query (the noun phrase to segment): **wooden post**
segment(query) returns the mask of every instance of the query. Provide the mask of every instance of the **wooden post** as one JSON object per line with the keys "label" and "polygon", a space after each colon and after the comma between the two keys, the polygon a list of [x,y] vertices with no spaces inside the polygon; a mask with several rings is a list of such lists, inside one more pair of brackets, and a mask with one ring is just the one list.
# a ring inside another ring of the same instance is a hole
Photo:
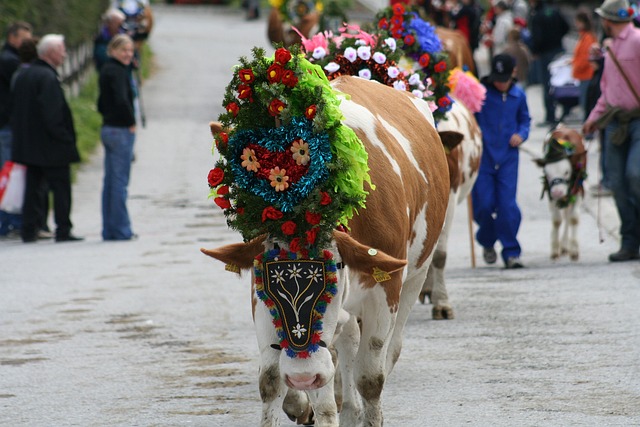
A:
{"label": "wooden post", "polygon": [[468,219],[468,225],[470,242],[471,262],[471,267],[474,268],[476,267],[475,250],[475,245],[473,231],[473,207],[471,193],[467,197]]}

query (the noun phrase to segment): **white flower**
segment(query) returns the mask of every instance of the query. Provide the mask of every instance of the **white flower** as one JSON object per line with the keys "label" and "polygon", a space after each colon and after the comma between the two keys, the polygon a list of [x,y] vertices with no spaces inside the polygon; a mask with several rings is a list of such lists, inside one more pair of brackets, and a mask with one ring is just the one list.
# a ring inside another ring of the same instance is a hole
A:
{"label": "white flower", "polygon": [[319,268],[315,267],[311,269],[309,269],[306,279],[309,279],[314,282],[318,283],[319,280],[322,279],[323,275]]}
{"label": "white flower", "polygon": [[424,95],[422,91],[418,90],[414,90],[413,89],[412,94],[418,98],[423,99],[424,97]]}
{"label": "white flower", "polygon": [[371,71],[368,69],[363,69],[358,72],[359,77],[363,78],[368,80],[371,79]]}
{"label": "white flower", "polygon": [[404,82],[404,81],[399,80],[394,82],[393,83],[393,87],[397,90],[405,91],[406,90],[406,86]]}
{"label": "white flower", "polygon": [[296,335],[299,340],[307,331],[306,328],[302,327],[298,322],[297,324],[291,332],[295,335]]}
{"label": "white flower", "polygon": [[274,273],[274,280],[281,284],[285,281],[284,272],[278,268],[278,270],[276,270],[272,273]]}
{"label": "white flower", "polygon": [[330,74],[339,70],[341,66],[334,62],[330,62],[323,68]]}
{"label": "white flower", "polygon": [[312,54],[313,58],[317,59],[321,59],[325,57],[327,52],[326,51],[324,48],[319,46],[315,48]]}
{"label": "white flower", "polygon": [[354,62],[357,58],[357,53],[355,49],[351,47],[349,47],[345,49],[344,54],[343,54],[345,58],[351,62]]}
{"label": "white flower", "polygon": [[359,39],[355,41],[355,44],[359,46],[367,45],[366,44],[366,42],[364,40],[360,39]]}
{"label": "white flower", "polygon": [[398,77],[398,76],[400,73],[399,69],[397,67],[393,67],[393,66],[388,68],[387,73],[389,77],[394,78]]}
{"label": "white flower", "polygon": [[296,278],[302,278],[302,274],[301,276],[302,270],[300,264],[293,264],[291,269],[287,269],[290,274],[289,278],[291,279]]}
{"label": "white flower", "polygon": [[373,59],[376,63],[380,64],[384,64],[386,61],[387,60],[386,55],[380,52],[375,52],[373,55]]}
{"label": "white flower", "polygon": [[384,42],[391,50],[393,53],[396,49],[396,40],[392,37],[390,37],[386,39],[385,38]]}
{"label": "white flower", "polygon": [[358,57],[365,61],[369,60],[371,57],[371,47],[369,46],[362,46],[358,47],[357,52]]}
{"label": "white flower", "polygon": [[419,74],[415,73],[411,75],[408,81],[410,85],[415,86],[415,85],[419,85],[421,82],[421,80]]}

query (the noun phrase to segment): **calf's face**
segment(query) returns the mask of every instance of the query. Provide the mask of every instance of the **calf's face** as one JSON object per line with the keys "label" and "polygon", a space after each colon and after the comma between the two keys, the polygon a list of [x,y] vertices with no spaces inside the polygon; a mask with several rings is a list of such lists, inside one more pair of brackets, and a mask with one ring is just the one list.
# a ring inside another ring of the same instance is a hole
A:
{"label": "calf's face", "polygon": [[572,172],[572,167],[569,159],[563,159],[556,162],[548,163],[543,166],[544,175],[549,187],[549,194],[551,199],[555,201],[559,200],[568,195],[570,190],[569,186],[569,182]]}

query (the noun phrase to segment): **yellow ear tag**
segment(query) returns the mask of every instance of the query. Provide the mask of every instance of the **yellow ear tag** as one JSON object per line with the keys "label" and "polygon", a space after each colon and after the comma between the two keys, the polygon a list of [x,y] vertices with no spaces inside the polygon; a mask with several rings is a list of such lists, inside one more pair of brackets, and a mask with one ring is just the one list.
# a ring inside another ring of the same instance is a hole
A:
{"label": "yellow ear tag", "polygon": [[390,280],[391,278],[390,274],[378,268],[379,267],[374,267],[372,277],[373,275],[374,280],[378,283]]}
{"label": "yellow ear tag", "polygon": [[237,265],[233,264],[226,264],[225,266],[225,270],[228,271],[236,273],[240,273],[240,269]]}

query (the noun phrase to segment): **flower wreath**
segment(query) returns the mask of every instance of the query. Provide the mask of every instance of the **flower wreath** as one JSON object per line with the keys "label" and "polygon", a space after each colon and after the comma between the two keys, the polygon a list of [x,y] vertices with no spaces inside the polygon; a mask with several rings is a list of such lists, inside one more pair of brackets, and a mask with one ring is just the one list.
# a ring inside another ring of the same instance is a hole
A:
{"label": "flower wreath", "polygon": [[[398,64],[402,56],[402,51],[397,49],[396,40],[392,37],[383,39],[375,35],[368,34],[356,25],[346,25],[340,29],[340,36],[335,36],[330,32],[320,33],[308,39],[301,35],[302,39],[302,44],[306,52],[306,57],[312,62],[322,67],[328,79],[332,80],[342,75],[350,75],[373,80],[402,91],[408,90],[421,99],[426,97],[428,101],[433,101],[432,92],[428,91],[424,83],[424,74],[420,71],[411,73],[402,69]],[[438,107],[432,102],[434,109]]]}
{"label": "flower wreath", "polygon": [[288,243],[290,250],[307,256],[310,250],[328,245],[333,229],[340,224],[347,224],[357,207],[363,207],[367,193],[364,189],[364,181],[369,182],[367,154],[362,143],[351,129],[340,123],[343,117],[339,107],[340,102],[321,69],[305,59],[296,46],[291,51],[279,47],[272,58],[266,58],[262,48],[253,48],[253,61],[242,57],[226,90],[223,103],[226,112],[218,116],[224,131],[215,136],[215,145],[221,156],[208,176],[210,195],[225,214],[229,227],[240,232],[246,241],[266,233],[277,240]]}
{"label": "flower wreath", "polygon": [[[315,282],[311,280],[306,288],[297,286],[281,291],[269,288],[265,283],[265,277],[268,264],[274,261],[278,262],[295,261],[299,259],[298,254],[280,249],[274,249],[257,256],[254,261],[254,271],[256,294],[263,302],[271,314],[279,341],[279,346],[290,358],[308,358],[309,354],[318,350],[320,346],[325,345],[321,340],[323,324],[323,317],[327,307],[337,292],[337,270],[336,263],[331,252],[327,250],[322,251],[322,255],[317,255],[313,257],[322,265],[324,280]],[[299,310],[301,319],[294,319],[291,315],[291,309],[295,310],[296,316]],[[302,314],[302,307],[308,302],[312,302]],[[312,285],[316,285],[316,289],[311,289]],[[316,275],[320,275],[319,268]]]}
{"label": "flower wreath", "polygon": [[304,16],[315,11],[322,14],[323,4],[321,0],[269,0],[269,4],[274,8],[278,10],[282,18],[286,22],[295,23],[300,21]]}
{"label": "flower wreath", "polygon": [[379,11],[376,16],[378,30],[382,39],[390,36],[396,39],[398,48],[405,52],[405,58],[414,62],[414,67],[419,67],[430,79],[438,109],[433,112],[435,121],[444,120],[446,112],[450,110],[452,101],[448,94],[449,90],[448,84],[450,68],[448,61],[448,54],[444,51],[440,40],[435,31],[435,27],[420,18],[417,13],[406,10],[404,4],[398,3]]}

